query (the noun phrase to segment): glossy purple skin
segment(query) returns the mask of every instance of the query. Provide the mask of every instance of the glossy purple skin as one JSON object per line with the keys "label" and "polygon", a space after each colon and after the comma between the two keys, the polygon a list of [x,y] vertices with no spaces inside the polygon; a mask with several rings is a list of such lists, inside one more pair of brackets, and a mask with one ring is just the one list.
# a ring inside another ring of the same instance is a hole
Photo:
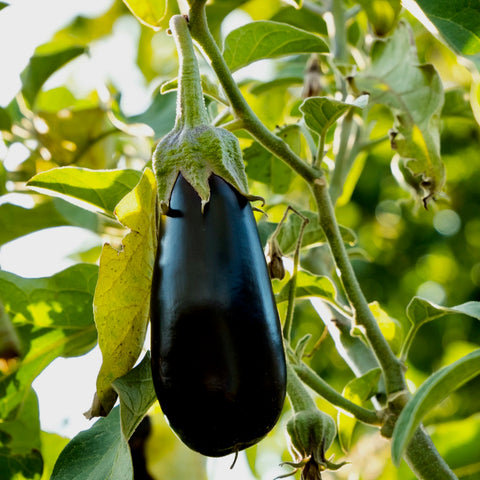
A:
{"label": "glossy purple skin", "polygon": [[152,375],[158,399],[171,427],[186,445],[203,455],[217,457],[244,449],[260,441],[276,424],[284,403],[286,388],[286,369],[281,330],[264,256],[249,202],[221,178],[213,175],[210,180],[211,198],[202,215],[200,198],[180,174],[174,188],[171,199],[171,213],[164,224],[152,288],[151,325]]}

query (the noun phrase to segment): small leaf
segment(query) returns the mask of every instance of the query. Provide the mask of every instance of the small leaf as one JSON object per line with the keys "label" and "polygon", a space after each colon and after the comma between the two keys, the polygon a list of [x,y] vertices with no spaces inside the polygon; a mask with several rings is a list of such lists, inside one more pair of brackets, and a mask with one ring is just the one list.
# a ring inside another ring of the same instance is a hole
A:
{"label": "small leaf", "polygon": [[120,398],[121,425],[125,438],[129,439],[149,409],[157,399],[153,384],[151,372],[151,361],[150,352],[147,352],[141,362],[132,370],[122,377],[118,378],[113,382],[113,386]]}
{"label": "small leaf", "polygon": [[161,28],[168,29],[168,23],[171,16],[178,12],[178,8],[175,1],[171,0],[157,0],[152,2],[151,0],[123,0],[125,4],[136,18],[143,24],[158,31]]}
{"label": "small leaf", "polygon": [[135,187],[143,173],[136,170],[127,169],[111,170],[94,170],[77,167],[60,167],[41,172],[30,179],[26,184],[30,187],[41,192],[62,197],[66,200],[73,202],[79,200],[88,204],[87,208],[112,214],[115,207],[122,198]]}
{"label": "small leaf", "polygon": [[316,35],[286,24],[269,21],[255,21],[247,24],[230,32],[225,40],[223,55],[228,66],[233,72],[257,60],[301,53],[328,53],[328,46],[321,38]]}
{"label": "small leaf", "polygon": [[387,35],[396,26],[402,7],[400,0],[359,0],[358,2],[364,9],[376,35],[381,37]]}
{"label": "small leaf", "polygon": [[417,0],[417,3],[429,19],[438,29],[442,35],[453,48],[459,53],[465,55],[478,55],[480,52],[480,3],[467,0],[459,0],[452,2],[433,0]]}
{"label": "small leaf", "polygon": [[2,302],[0,300],[0,360],[7,360],[21,356],[21,344],[15,329],[11,322],[11,321],[3,306]]}
{"label": "small leaf", "polygon": [[368,99],[368,95],[362,95],[356,99],[353,103],[348,103],[326,97],[311,97],[306,99],[299,108],[304,115],[305,122],[308,127],[315,132],[324,137],[331,126],[352,107],[357,107],[364,108]]}
{"label": "small leaf", "polygon": [[397,354],[400,350],[403,339],[403,332],[402,327],[399,321],[391,317],[380,307],[379,303],[375,301],[369,304],[369,307],[383,335],[388,342],[394,353]]}
{"label": "small leaf", "polygon": [[[22,71],[20,75],[22,82],[22,92],[26,100],[30,105],[34,104],[36,97],[45,81],[56,71],[71,60],[86,52],[87,48],[83,46],[75,46],[57,51],[49,51],[42,53],[40,49],[31,57],[29,63],[26,68]],[[42,48],[50,48],[47,45]]]}
{"label": "small leaf", "polygon": [[5,2],[1,1],[0,4],[0,10],[4,9],[4,8],[9,6],[9,4]]}
{"label": "small leaf", "polygon": [[449,314],[461,313],[480,320],[480,302],[471,301],[454,307],[445,307],[437,305],[425,299],[418,297],[414,297],[407,307],[407,315],[412,325],[418,327],[426,323],[437,319]]}
{"label": "small leaf", "polygon": [[92,302],[99,267],[91,264],[77,264],[50,277],[44,278],[23,278],[12,273],[0,270],[0,298],[15,327],[23,349],[23,357],[6,373],[0,372],[0,418],[6,418],[13,415],[28,393],[31,383],[50,362],[59,356],[67,357],[80,355],[89,351],[96,344],[96,332],[93,320]]}
{"label": "small leaf", "polygon": [[448,366],[441,369],[433,374],[421,385],[414,395],[408,402],[399,417],[395,426],[392,439],[392,458],[397,467],[409,442],[424,416],[445,399],[454,391],[473,378],[480,374],[480,348],[469,354]]}
{"label": "small leaf", "polygon": [[[287,220],[283,225],[277,238],[282,252],[286,255],[294,251],[296,246],[302,222],[302,219],[297,215],[290,215]],[[326,237],[319,223],[317,213],[309,211],[301,211],[302,215],[308,218],[309,222],[305,228],[302,243],[302,248],[311,247],[326,243]],[[355,233],[346,227],[340,226],[342,237],[345,243],[350,246],[354,245],[357,241]]]}
{"label": "small leaf", "polygon": [[[305,271],[297,271],[296,288],[296,298],[302,298],[319,297],[334,304],[336,300],[336,290],[334,285],[328,277],[324,276],[318,276]],[[277,304],[288,300],[291,280],[282,288],[282,289],[276,298]]]}
{"label": "small leaf", "polygon": [[81,432],[72,439],[61,453],[55,465],[52,475],[50,480],[74,480],[82,478],[93,480],[132,480],[133,476],[132,462],[129,448],[120,426],[120,407],[115,407],[106,418],[101,418],[89,429]]}
{"label": "small leaf", "polygon": [[97,380],[97,396],[100,404],[98,409],[95,401],[89,416],[106,415],[113,408],[117,395],[112,386],[112,382],[130,371],[138,358],[144,343],[149,314],[151,285],[156,249],[156,185],[153,172],[147,168],[137,186],[120,201],[115,210],[118,221],[131,230],[123,239],[121,252],[108,244],[104,245],[100,261],[99,275],[94,298],[94,313],[98,336],[99,346],[102,352],[103,361]]}
{"label": "small leaf", "polygon": [[[378,393],[378,385],[381,375],[381,368],[375,368],[354,379],[346,385],[342,394],[347,399],[358,405],[362,405],[373,396]],[[357,422],[356,418],[339,410],[338,417],[338,431],[340,443],[343,451],[346,453],[350,450],[351,440],[355,426]]]}

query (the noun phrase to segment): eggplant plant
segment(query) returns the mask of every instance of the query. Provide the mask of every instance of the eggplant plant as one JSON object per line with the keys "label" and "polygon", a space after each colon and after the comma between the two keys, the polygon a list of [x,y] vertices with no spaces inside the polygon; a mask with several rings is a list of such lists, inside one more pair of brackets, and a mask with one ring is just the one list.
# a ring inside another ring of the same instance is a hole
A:
{"label": "eggplant plant", "polygon": [[[478,187],[480,8],[465,0],[454,7],[441,2],[359,1],[126,0],[113,2],[102,15],[77,18],[35,51],[20,76],[22,90],[0,109],[0,224],[0,262],[4,245],[41,230],[67,226],[90,232],[99,240],[96,248],[78,252],[71,265],[48,276],[29,278],[11,268],[0,269],[0,479],[210,479],[212,457],[243,456],[252,479],[297,476],[306,480],[355,478],[436,480],[474,478],[478,471],[480,340]],[[95,423],[67,440],[45,430],[39,421],[43,398],[32,383],[56,358],[82,356],[97,346],[103,357],[97,371],[85,371],[96,392],[84,415]],[[113,81],[86,95],[73,83],[55,87],[56,71],[92,62],[103,40],[123,29],[137,53],[135,69],[153,94],[150,107],[131,113],[126,106],[130,90]],[[19,7],[0,2],[0,20]]]}

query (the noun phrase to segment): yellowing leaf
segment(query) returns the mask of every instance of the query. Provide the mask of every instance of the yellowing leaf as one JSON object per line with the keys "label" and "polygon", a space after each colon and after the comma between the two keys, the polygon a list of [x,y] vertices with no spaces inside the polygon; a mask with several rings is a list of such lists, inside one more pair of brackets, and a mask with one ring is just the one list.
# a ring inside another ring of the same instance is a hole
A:
{"label": "yellowing leaf", "polygon": [[86,416],[106,415],[113,408],[117,395],[111,384],[115,379],[124,375],[132,369],[142,350],[149,318],[149,302],[156,247],[156,182],[152,171],[147,168],[136,187],[120,201],[115,210],[118,220],[131,231],[123,238],[122,250],[118,251],[108,244],[104,245],[100,261],[99,277],[94,296],[94,314],[100,348],[102,352],[103,360],[97,379],[97,393],[91,410]]}

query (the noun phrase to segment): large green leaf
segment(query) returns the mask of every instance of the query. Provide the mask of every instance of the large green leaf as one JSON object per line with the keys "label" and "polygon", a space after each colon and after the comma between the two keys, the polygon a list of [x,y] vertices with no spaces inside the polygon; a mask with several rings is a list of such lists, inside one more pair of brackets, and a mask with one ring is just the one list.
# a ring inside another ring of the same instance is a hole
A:
{"label": "large green leaf", "polygon": [[80,433],[70,441],[57,460],[51,479],[56,480],[72,480],[80,478],[87,478],[91,480],[132,480],[133,472],[128,440],[140,422],[156,399],[152,381],[150,363],[150,356],[148,352],[139,364],[125,376],[116,380],[114,385],[120,397],[120,406],[113,409],[107,417],[100,418],[91,428]]}
{"label": "large green leaf", "polygon": [[39,191],[64,198],[69,201],[79,200],[86,203],[94,210],[99,210],[111,214],[119,201],[129,192],[133,189],[138,182],[142,173],[136,170],[127,169],[111,170],[93,170],[77,167],[61,167],[39,173],[29,180],[27,185]]}
{"label": "large green leaf", "polygon": [[425,415],[447,398],[450,394],[471,379],[480,374],[480,348],[465,356],[448,366],[443,368],[432,375],[421,385],[415,394],[408,402],[398,419],[393,433],[392,442],[392,458],[395,464],[399,465],[401,459],[407,445]]}
{"label": "large green leaf", "polygon": [[456,51],[464,55],[476,55],[480,54],[480,3],[476,1],[466,0],[457,0],[454,2],[447,0],[417,0],[416,2],[427,16],[431,22],[435,25],[446,40]]}
{"label": "large green leaf", "polygon": [[445,182],[445,168],[440,155],[440,145],[439,120],[444,98],[442,82],[435,68],[429,64],[421,65],[415,48],[411,42],[411,31],[407,24],[401,22],[392,35],[386,40],[378,40],[373,45],[371,53],[371,65],[354,79],[358,89],[370,94],[370,103],[376,103],[388,106],[393,113],[395,119],[391,139],[392,146],[400,156],[399,170],[403,175],[403,180],[424,202],[441,192]]}
{"label": "large green leaf", "polygon": [[106,415],[113,407],[118,396],[112,387],[112,382],[132,369],[140,354],[144,344],[149,315],[151,286],[157,241],[156,208],[157,189],[153,172],[148,167],[135,189],[125,196],[115,209],[115,213],[120,223],[131,230],[123,239],[121,251],[117,250],[108,243],[104,245],[100,261],[99,273],[94,298],[94,316],[98,334],[98,341],[102,354],[102,364],[97,379],[97,388],[96,397],[89,416]]}
{"label": "large green leaf", "polygon": [[269,21],[255,21],[247,24],[234,30],[227,35],[224,46],[223,55],[230,69],[234,71],[258,60],[300,53],[328,53],[328,46],[321,38],[316,35],[286,24]]}
{"label": "large green leaf", "polygon": [[6,418],[12,415],[28,394],[31,383],[52,360],[59,356],[67,357],[81,355],[90,350],[96,343],[96,332],[93,320],[92,302],[99,267],[91,264],[77,264],[48,278],[22,278],[12,273],[0,270],[0,298],[17,331],[23,351],[22,359],[0,375],[0,418]]}
{"label": "large green leaf", "polygon": [[120,407],[115,407],[107,417],[100,418],[90,429],[80,432],[70,441],[60,455],[55,466],[50,480],[75,480],[79,479],[100,480],[133,480],[133,468],[129,448],[120,426]]}
{"label": "large green leaf", "polygon": [[60,226],[79,226],[97,232],[99,228],[99,219],[96,214],[89,212],[74,205],[70,204],[59,198],[47,200],[37,204],[32,208],[26,208],[7,203],[0,205],[0,246],[17,238],[42,229]]}
{"label": "large green leaf", "polygon": [[[55,51],[51,51],[47,45],[39,49],[31,58],[26,68],[22,71],[20,75],[22,82],[22,92],[25,98],[30,105],[34,104],[37,95],[45,81],[56,71],[71,60],[86,52],[87,48],[83,46],[75,46],[60,50]],[[48,49],[44,53],[43,49]]]}
{"label": "large green leaf", "polygon": [[38,404],[37,396],[33,390],[29,389],[27,393],[25,401],[14,420],[8,421],[0,422],[0,480],[19,479],[34,479],[38,480],[42,474],[43,466],[42,456],[40,454],[41,443],[40,442],[40,426]]}

